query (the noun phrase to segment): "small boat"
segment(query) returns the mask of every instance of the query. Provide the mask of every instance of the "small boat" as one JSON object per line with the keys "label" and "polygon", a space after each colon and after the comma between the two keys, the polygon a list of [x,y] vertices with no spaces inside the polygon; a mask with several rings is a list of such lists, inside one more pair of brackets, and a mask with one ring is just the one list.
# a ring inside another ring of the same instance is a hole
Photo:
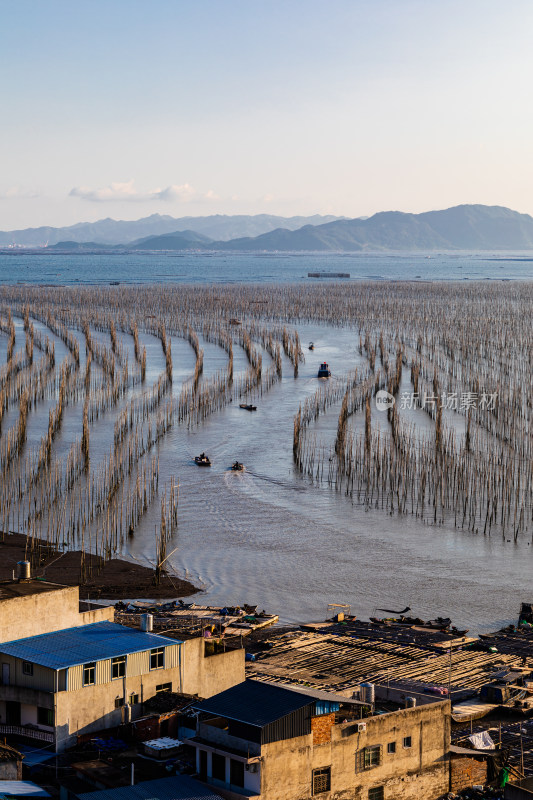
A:
{"label": "small boat", "polygon": [[244,469],[244,465],[241,463],[237,461],[235,461],[232,465],[231,469],[233,470],[231,471],[243,471]]}
{"label": "small boat", "polygon": [[256,406],[249,404],[240,404],[240,408],[243,409],[250,411],[255,411],[257,410],[257,406]]}
{"label": "small boat", "polygon": [[308,348],[308,349],[312,351],[313,349],[314,351],[314,343],[312,342],[310,342]]}
{"label": "small boat", "polygon": [[196,456],[194,459],[195,463],[199,466],[211,467],[211,462],[209,458],[205,453],[201,453],[200,456]]}
{"label": "small boat", "polygon": [[331,372],[327,363],[323,362],[322,364],[321,362],[318,372],[318,378],[328,378],[331,376]]}

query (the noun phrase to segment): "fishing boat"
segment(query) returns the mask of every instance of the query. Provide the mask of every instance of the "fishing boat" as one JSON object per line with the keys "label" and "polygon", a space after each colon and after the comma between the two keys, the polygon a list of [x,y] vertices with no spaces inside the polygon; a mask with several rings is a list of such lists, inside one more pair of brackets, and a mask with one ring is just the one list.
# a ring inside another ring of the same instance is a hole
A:
{"label": "fishing boat", "polygon": [[209,467],[211,466],[211,462],[209,458],[205,453],[201,453],[200,456],[196,456],[194,459],[195,463],[199,466]]}
{"label": "fishing boat", "polygon": [[331,372],[327,363],[323,361],[320,365],[318,372],[318,378],[328,378],[331,376]]}
{"label": "fishing boat", "polygon": [[231,471],[243,471],[244,469],[244,465],[241,463],[237,461],[235,461],[232,465],[231,469],[233,470]]}
{"label": "fishing boat", "polygon": [[250,411],[255,411],[257,410],[257,406],[256,406],[249,404],[240,404],[240,408],[243,409]]}
{"label": "fishing boat", "polygon": [[308,349],[312,351],[313,349],[314,351],[314,343],[312,342],[310,342],[308,348]]}

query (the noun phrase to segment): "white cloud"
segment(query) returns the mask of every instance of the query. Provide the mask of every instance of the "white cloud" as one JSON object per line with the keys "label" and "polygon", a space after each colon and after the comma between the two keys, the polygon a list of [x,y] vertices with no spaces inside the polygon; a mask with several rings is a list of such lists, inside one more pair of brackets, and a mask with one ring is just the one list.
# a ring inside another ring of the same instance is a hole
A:
{"label": "white cloud", "polygon": [[16,186],[8,187],[5,191],[0,191],[0,199],[31,199],[39,197],[41,195],[37,192],[32,190],[23,190]]}
{"label": "white cloud", "polygon": [[177,185],[175,184],[147,191],[139,191],[134,184],[134,180],[126,182],[113,182],[107,186],[95,189],[82,186],[72,188],[68,195],[92,202],[139,202],[156,201],[180,203],[186,203],[207,201],[219,199],[211,189],[205,193],[198,192],[188,184]]}

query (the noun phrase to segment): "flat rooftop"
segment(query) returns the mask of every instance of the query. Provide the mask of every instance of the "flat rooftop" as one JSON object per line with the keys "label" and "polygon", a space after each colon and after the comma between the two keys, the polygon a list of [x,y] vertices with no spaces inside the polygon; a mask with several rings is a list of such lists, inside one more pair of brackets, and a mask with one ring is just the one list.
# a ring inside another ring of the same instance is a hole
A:
{"label": "flat rooftop", "polygon": [[176,640],[141,631],[110,622],[99,622],[17,640],[0,644],[0,653],[28,661],[41,666],[56,670],[91,662],[177,644]]}
{"label": "flat rooftop", "polygon": [[0,581],[0,603],[15,598],[62,590],[70,587],[64,585],[33,578],[28,579]]}

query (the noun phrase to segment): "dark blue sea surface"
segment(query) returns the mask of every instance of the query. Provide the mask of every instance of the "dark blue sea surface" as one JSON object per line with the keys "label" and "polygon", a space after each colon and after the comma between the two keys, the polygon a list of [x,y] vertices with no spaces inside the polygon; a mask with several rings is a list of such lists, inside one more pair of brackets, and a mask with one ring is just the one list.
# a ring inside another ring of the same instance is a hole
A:
{"label": "dark blue sea surface", "polygon": [[308,272],[339,272],[350,273],[350,280],[530,280],[533,276],[533,253],[469,253],[465,252],[443,253],[367,253],[363,254],[285,253],[145,253],[87,254],[26,253],[20,249],[9,253],[0,253],[0,283],[56,284],[61,285],[86,284],[192,283],[295,282],[303,280],[316,282],[322,279],[308,278]]}

